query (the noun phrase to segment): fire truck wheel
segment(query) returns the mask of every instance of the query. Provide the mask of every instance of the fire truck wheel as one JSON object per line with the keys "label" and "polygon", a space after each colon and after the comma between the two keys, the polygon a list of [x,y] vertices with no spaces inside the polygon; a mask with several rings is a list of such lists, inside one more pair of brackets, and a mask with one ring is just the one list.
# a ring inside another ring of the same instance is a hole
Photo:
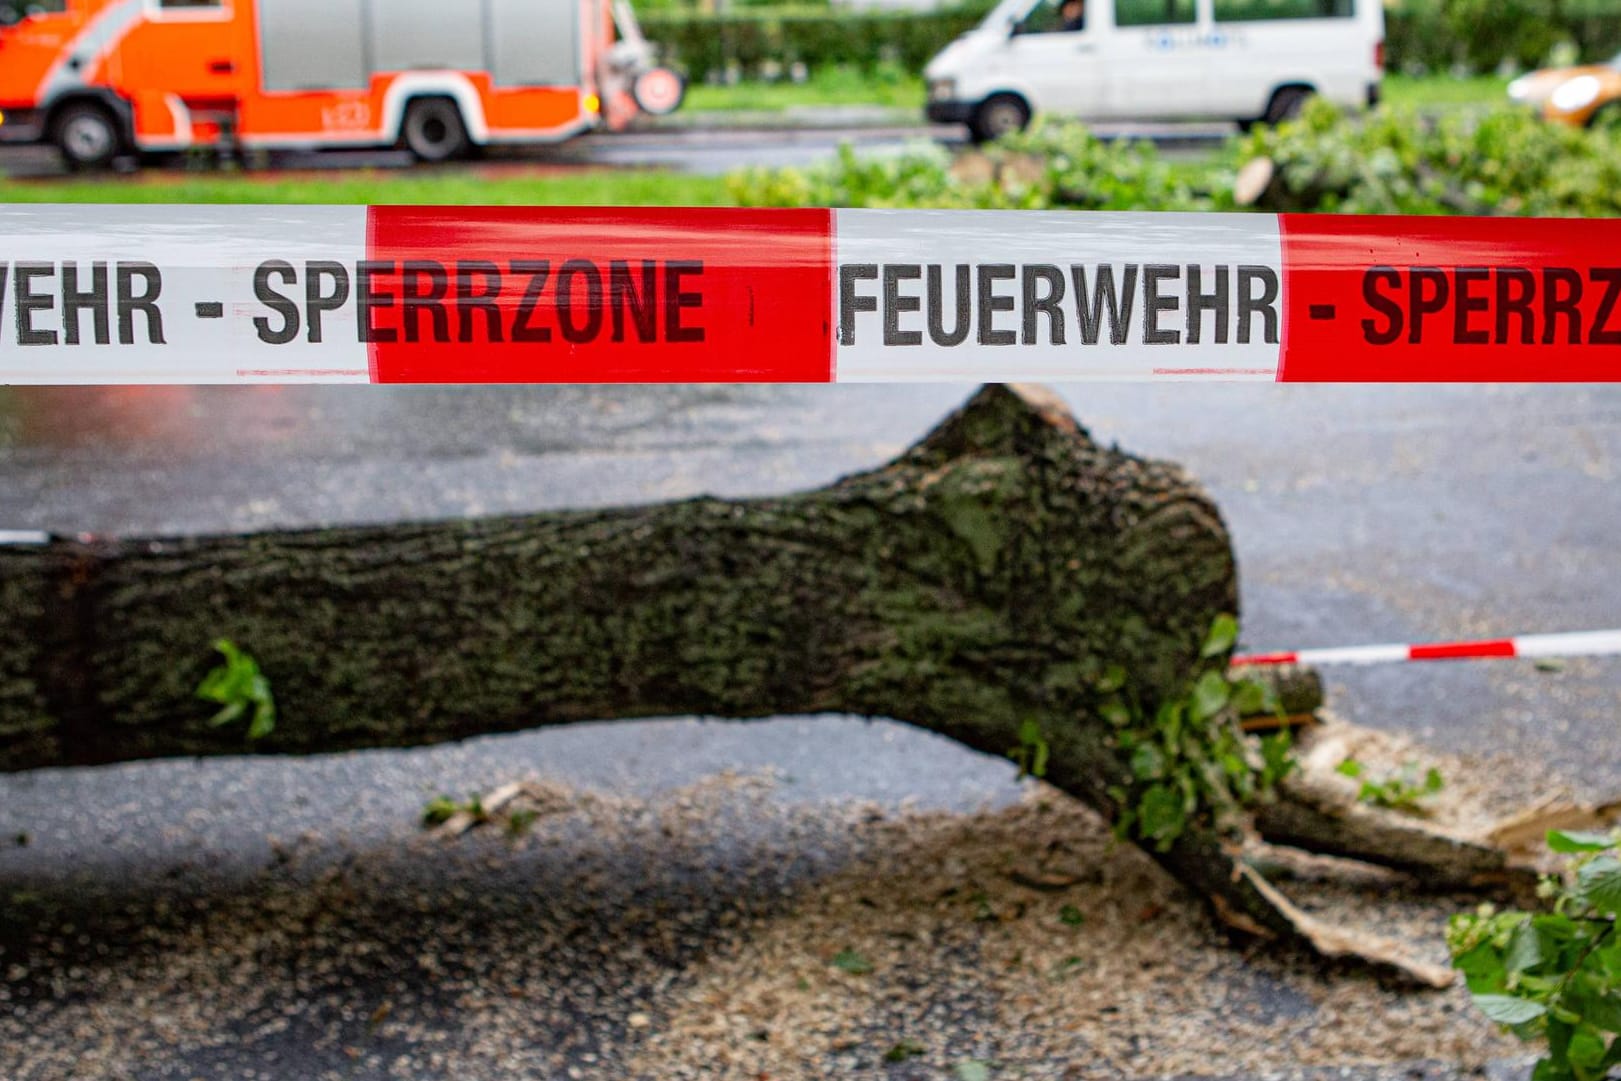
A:
{"label": "fire truck wheel", "polygon": [[652,68],[641,73],[635,78],[631,88],[632,97],[643,112],[653,116],[663,116],[674,112],[683,102],[685,91],[685,83],[681,76],[671,70],[663,68]]}
{"label": "fire truck wheel", "polygon": [[465,156],[470,146],[466,128],[459,109],[455,102],[446,98],[423,98],[411,102],[405,117],[402,134],[405,145],[418,159],[428,162],[442,162]]}
{"label": "fire truck wheel", "polygon": [[107,166],[119,151],[121,141],[116,120],[106,108],[90,102],[79,102],[64,106],[54,119],[52,129],[54,142],[69,165],[79,169],[94,169]]}

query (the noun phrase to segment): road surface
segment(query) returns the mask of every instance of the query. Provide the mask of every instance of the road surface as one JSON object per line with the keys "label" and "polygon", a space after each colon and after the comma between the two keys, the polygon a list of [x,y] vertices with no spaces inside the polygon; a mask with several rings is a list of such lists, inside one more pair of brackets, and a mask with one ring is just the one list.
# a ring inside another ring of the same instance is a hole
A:
{"label": "road surface", "polygon": [[[852,125],[763,127],[676,128],[584,136],[558,145],[492,149],[479,163],[481,171],[508,169],[518,173],[540,167],[653,167],[714,176],[747,166],[803,167],[832,159],[844,143],[866,153],[895,153],[909,146],[932,141],[955,147],[967,141],[963,127],[899,123],[887,118],[877,125],[864,121]],[[278,170],[324,170],[408,169],[454,171],[461,165],[421,167],[408,152],[393,150],[278,152],[270,156],[265,167]],[[1099,126],[1100,135],[1150,138],[1170,153],[1185,155],[1206,152],[1232,131],[1231,125],[1201,125]],[[0,173],[16,179],[46,179],[66,175],[58,155],[50,147],[0,147]],[[152,168],[179,173],[184,163],[175,158]],[[132,159],[119,161],[120,169],[135,169],[137,164]]]}
{"label": "road surface", "polygon": [[[602,858],[582,836],[541,861],[504,860],[488,846],[420,860],[409,851],[424,800],[536,775],[607,796],[654,799],[724,770],[777,772],[765,813],[733,823],[709,849],[638,845],[611,856],[620,881],[653,883],[705,921],[723,921],[729,883],[769,870],[768,895],[850,860],[839,835],[793,833],[787,815],[868,800],[890,814],[904,804],[959,811],[1016,800],[1011,767],[903,726],[832,717],[726,724],[676,719],[544,731],[419,751],[370,753],[303,761],[211,760],[0,776],[0,837],[28,840],[0,846],[0,900],[13,899],[0,941],[0,1014],[65,1054],[113,1022],[74,1005],[85,986],[161,988],[176,1017],[216,994],[247,994],[257,977],[250,963],[224,988],[154,974],[139,929],[156,921],[198,941],[196,958],[231,952],[203,912],[286,901],[271,885],[293,847],[317,871],[381,862],[384,892],[455,897],[542,880],[554,899],[581,888],[570,861]],[[967,387],[0,389],[0,529],[173,533],[438,517],[800,489],[888,459],[967,395]],[[1231,527],[1240,561],[1246,646],[1263,649],[1617,626],[1621,614],[1616,533],[1621,524],[1621,387],[1274,387],[1270,386],[1064,387],[1077,413],[1099,438],[1183,463],[1210,487]],[[1445,750],[1509,755],[1520,789],[1568,779],[1593,798],[1621,795],[1621,663],[1589,660],[1549,673],[1515,661],[1329,672],[1332,706],[1358,721],[1411,734]],[[340,930],[366,947],[309,976],[307,999],[244,1010],[240,1029],[201,1038],[157,1027],[143,1081],[210,1077],[448,1077],[425,1066],[394,1073],[390,1046],[367,1042],[377,986],[432,986],[436,957],[411,950],[410,913],[385,906]],[[574,1033],[624,1034],[628,1006],[605,1018],[563,1013],[546,1030],[581,1076],[600,1076],[602,1047],[567,1044]],[[470,1015],[424,994],[406,1010],[430,1040],[461,1040]],[[603,959],[654,949],[638,923],[582,924]],[[523,906],[479,911],[466,934],[495,941],[540,916]],[[0,1048],[0,1077],[50,1078],[40,1044]],[[648,976],[604,962],[601,986],[636,1001]],[[558,995],[587,977],[534,960]],[[313,943],[295,963],[322,966],[320,917],[308,913]],[[674,980],[711,945],[661,960]],[[456,971],[505,961],[472,953]],[[273,974],[305,986],[300,967]]]}

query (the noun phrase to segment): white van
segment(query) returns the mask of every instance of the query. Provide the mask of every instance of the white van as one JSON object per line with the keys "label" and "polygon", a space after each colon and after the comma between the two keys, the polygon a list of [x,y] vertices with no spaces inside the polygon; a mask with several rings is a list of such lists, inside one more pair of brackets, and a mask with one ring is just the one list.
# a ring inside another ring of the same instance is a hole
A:
{"label": "white van", "polygon": [[1377,103],[1383,64],[1383,10],[1381,0],[1083,0],[1027,0],[1002,0],[976,28],[946,47],[927,65],[928,118],[935,123],[966,123],[978,141],[1022,129],[1036,112],[1094,121],[1232,119],[1244,126],[1257,121],[1275,122],[1292,116],[1311,93],[1345,106]]}

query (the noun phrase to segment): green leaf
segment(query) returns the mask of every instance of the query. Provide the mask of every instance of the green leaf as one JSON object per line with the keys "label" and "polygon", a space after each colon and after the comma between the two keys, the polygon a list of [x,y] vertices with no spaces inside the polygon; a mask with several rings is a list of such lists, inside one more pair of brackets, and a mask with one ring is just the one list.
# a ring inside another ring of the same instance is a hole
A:
{"label": "green leaf", "polygon": [[1356,779],[1361,777],[1364,771],[1363,765],[1355,759],[1347,759],[1336,767],[1336,772],[1349,778]]}
{"label": "green leaf", "polygon": [[1537,1019],[1547,1014],[1547,1009],[1542,1004],[1507,995],[1493,994],[1478,994],[1473,996],[1474,1005],[1490,1020],[1504,1025],[1520,1025]]}
{"label": "green leaf", "polygon": [[1215,716],[1228,702],[1231,692],[1230,686],[1222,674],[1215,672],[1206,672],[1196,683],[1192,692],[1191,715],[1193,721],[1200,722]]}
{"label": "green leaf", "polygon": [[921,1056],[926,1053],[926,1048],[916,1040],[908,1039],[902,1039],[896,1043],[887,1051],[883,1057],[886,1062],[902,1062],[914,1057]]}
{"label": "green leaf", "polygon": [[1239,630],[1238,623],[1231,615],[1222,614],[1214,620],[1201,650],[1201,658],[1211,658],[1228,653],[1236,641]]}
{"label": "green leaf", "polygon": [[1140,834],[1145,838],[1159,842],[1164,850],[1181,834],[1186,822],[1183,795],[1164,784],[1156,783],[1145,790],[1138,808],[1138,824]]}
{"label": "green leaf", "polygon": [[1509,947],[1502,961],[1508,973],[1518,974],[1536,966],[1543,960],[1540,937],[1533,924],[1527,922],[1517,927],[1511,938]]}
{"label": "green leaf", "polygon": [[261,739],[271,734],[274,730],[276,713],[274,705],[268,701],[262,703],[255,709],[254,716],[248,731],[248,739],[252,741]]}
{"label": "green leaf", "polygon": [[1595,1075],[1605,1056],[1606,1046],[1601,1036],[1586,1025],[1580,1025],[1572,1035],[1567,1054],[1569,1062],[1580,1071],[1590,1076]]}
{"label": "green leaf", "polygon": [[989,1064],[978,1060],[967,1060],[957,1064],[954,1071],[957,1081],[990,1081],[991,1073]]}
{"label": "green leaf", "polygon": [[1134,751],[1131,758],[1131,769],[1137,780],[1156,780],[1163,777],[1165,768],[1164,756],[1158,748],[1151,744],[1143,744]]}
{"label": "green leaf", "polygon": [[1570,987],[1567,997],[1587,1023],[1601,1030],[1613,1033],[1621,1033],[1621,993],[1609,988],[1607,982],[1591,971],[1584,969],[1578,971],[1571,979]]}
{"label": "green leaf", "polygon": [[1278,705],[1275,692],[1269,685],[1253,680],[1243,680],[1234,684],[1232,699],[1233,708],[1241,716],[1252,716],[1275,712]]}
{"label": "green leaf", "polygon": [[1613,916],[1621,911],[1621,859],[1611,856],[1600,856],[1579,867],[1577,874],[1577,888],[1581,898],[1596,911]]}
{"label": "green leaf", "polygon": [[1131,723],[1131,714],[1125,704],[1117,700],[1112,700],[1101,704],[1098,708],[1099,716],[1108,723],[1115,727],[1125,727]]}
{"label": "green leaf", "polygon": [[1115,664],[1109,666],[1095,686],[1098,691],[1105,694],[1117,691],[1124,687],[1128,677],[1126,669],[1122,665]]}
{"label": "green leaf", "polygon": [[237,721],[252,706],[252,716],[248,733],[249,740],[256,740],[268,735],[274,728],[276,715],[269,682],[261,672],[256,661],[226,638],[213,642],[213,648],[223,656],[224,663],[209,671],[200,682],[195,692],[197,698],[222,704],[222,708],[208,722],[211,726],[218,727]]}
{"label": "green leaf", "polygon": [[1476,994],[1496,993],[1504,988],[1507,976],[1502,956],[1488,941],[1476,945],[1456,955],[1453,962],[1455,968],[1464,974],[1469,991]]}
{"label": "green leaf", "polygon": [[850,949],[846,949],[839,952],[833,959],[832,964],[840,970],[853,975],[863,975],[873,971],[873,966],[862,954]]}
{"label": "green leaf", "polygon": [[1059,916],[1060,922],[1069,927],[1078,927],[1084,924],[1086,918],[1079,908],[1071,904],[1066,904],[1060,909]]}
{"label": "green leaf", "polygon": [[1604,851],[1616,846],[1612,834],[1589,831],[1573,831],[1549,830],[1546,836],[1546,842],[1549,849],[1557,853],[1571,854]]}

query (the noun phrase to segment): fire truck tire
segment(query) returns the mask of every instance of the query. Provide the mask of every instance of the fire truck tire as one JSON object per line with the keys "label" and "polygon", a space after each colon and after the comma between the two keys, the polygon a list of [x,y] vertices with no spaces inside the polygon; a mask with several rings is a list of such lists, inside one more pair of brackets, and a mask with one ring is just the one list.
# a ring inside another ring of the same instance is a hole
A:
{"label": "fire truck tire", "polygon": [[108,109],[94,102],[81,101],[67,104],[60,108],[52,120],[51,131],[52,140],[69,166],[76,169],[96,169],[106,167],[121,149],[122,139],[117,120]]}
{"label": "fire truck tire", "polygon": [[466,155],[471,147],[464,120],[456,103],[448,98],[420,98],[409,103],[402,127],[402,139],[406,147],[420,160],[427,162],[440,162],[452,160]]}

